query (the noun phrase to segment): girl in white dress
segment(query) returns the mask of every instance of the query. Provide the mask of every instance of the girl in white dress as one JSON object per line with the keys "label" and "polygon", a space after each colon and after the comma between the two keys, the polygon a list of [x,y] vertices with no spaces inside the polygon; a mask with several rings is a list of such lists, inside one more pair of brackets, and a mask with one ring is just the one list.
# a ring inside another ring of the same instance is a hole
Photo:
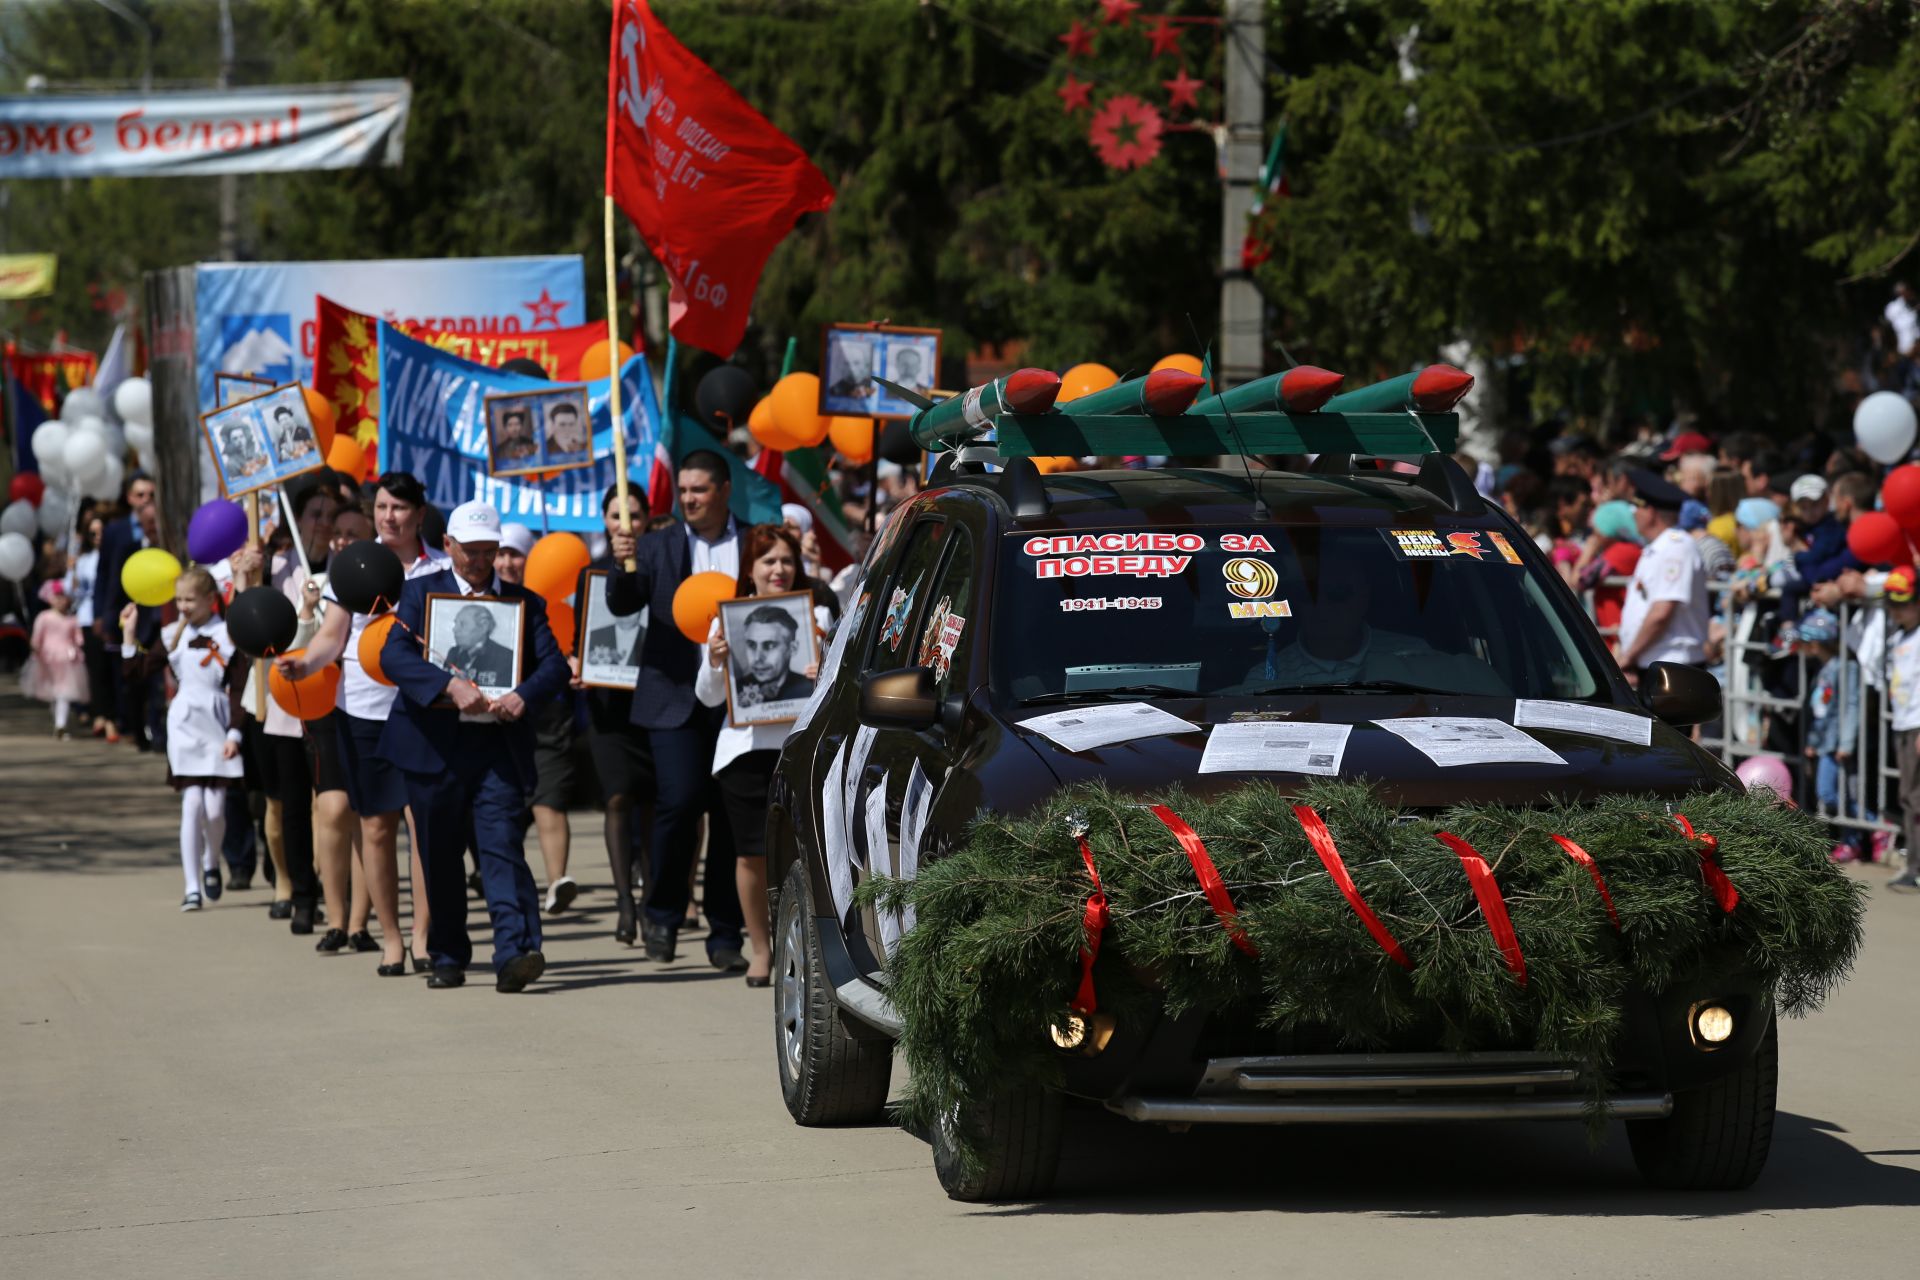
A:
{"label": "girl in white dress", "polygon": [[[163,662],[170,668],[176,690],[167,717],[168,781],[182,797],[180,845],[185,888],[181,911],[198,911],[206,900],[219,899],[222,889],[219,867],[227,788],[244,775],[240,752],[239,686],[249,664],[234,661],[235,651],[223,620],[216,614],[217,589],[211,573],[197,566],[182,572],[176,585],[175,604],[179,619],[162,630],[158,649],[142,651],[135,645],[122,646],[131,674],[144,676]],[[122,635],[133,635],[139,606],[129,605],[122,618]]]}

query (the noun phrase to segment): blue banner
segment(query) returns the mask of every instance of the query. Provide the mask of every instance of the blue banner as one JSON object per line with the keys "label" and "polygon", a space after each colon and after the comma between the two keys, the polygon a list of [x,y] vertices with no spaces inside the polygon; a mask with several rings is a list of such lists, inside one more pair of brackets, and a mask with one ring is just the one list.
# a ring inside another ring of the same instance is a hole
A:
{"label": "blue banner", "polygon": [[216,408],[214,373],[248,374],[279,382],[311,383],[317,343],[317,295],[323,294],[350,309],[389,320],[443,330],[527,332],[585,324],[584,269],[579,255],[417,260],[199,264],[194,270],[195,359],[201,412]]}

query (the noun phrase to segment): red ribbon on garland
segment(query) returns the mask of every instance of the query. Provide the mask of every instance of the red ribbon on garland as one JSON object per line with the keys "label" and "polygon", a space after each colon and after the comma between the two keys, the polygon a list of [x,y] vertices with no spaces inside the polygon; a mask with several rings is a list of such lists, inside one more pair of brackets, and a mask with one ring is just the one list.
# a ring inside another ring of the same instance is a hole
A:
{"label": "red ribbon on garland", "polygon": [[1098,874],[1088,840],[1084,834],[1078,837],[1079,849],[1094,887],[1086,902],[1083,919],[1087,940],[1081,951],[1081,970],[1079,987],[1069,1007],[1079,1013],[1093,1013],[1097,1008],[1093,976],[1093,969],[1105,928],[1109,921],[1108,901]]}
{"label": "red ribbon on garland", "polygon": [[1362,898],[1335,845],[1329,829],[1315,810],[1305,805],[1296,805],[1293,810],[1312,848],[1356,915],[1372,937],[1385,953],[1404,969],[1411,970],[1413,966],[1410,957]]}
{"label": "red ribbon on garland", "polygon": [[1237,920],[1237,910],[1226,887],[1200,838],[1181,818],[1165,805],[1154,805],[1150,810],[1172,833],[1181,845],[1195,873],[1201,888],[1216,916],[1236,947],[1249,956],[1258,956],[1258,951]]}
{"label": "red ribbon on garland", "polygon": [[1724,913],[1731,913],[1738,904],[1739,896],[1737,889],[1719,864],[1717,838],[1708,833],[1697,833],[1685,815],[1675,813],[1672,818],[1688,839],[1698,845],[1702,874],[1717,903]]}
{"label": "red ribbon on garland", "polygon": [[1527,986],[1527,974],[1523,955],[1496,881],[1484,858],[1465,840],[1449,832],[1436,833],[1437,839],[1455,852],[1461,862],[1490,931],[1521,987]]}
{"label": "red ribbon on garland", "polygon": [[1559,834],[1553,834],[1550,838],[1563,849],[1571,859],[1586,869],[1601,897],[1608,915],[1617,933],[1621,930],[1619,919],[1608,889],[1594,859],[1580,846],[1569,838]]}

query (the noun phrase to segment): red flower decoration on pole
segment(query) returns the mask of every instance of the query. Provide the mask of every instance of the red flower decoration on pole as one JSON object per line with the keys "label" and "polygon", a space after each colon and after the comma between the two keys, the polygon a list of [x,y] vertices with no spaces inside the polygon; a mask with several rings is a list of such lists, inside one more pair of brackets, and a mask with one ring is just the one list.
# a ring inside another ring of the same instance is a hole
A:
{"label": "red flower decoration on pole", "polygon": [[1144,29],[1151,43],[1150,58],[1157,58],[1163,55],[1180,55],[1179,36],[1170,17],[1162,14],[1143,19]]}
{"label": "red flower decoration on pole", "polygon": [[1181,67],[1175,77],[1161,82],[1169,95],[1169,111],[1177,111],[1183,108],[1191,110],[1197,108],[1197,94],[1205,82],[1188,76],[1186,69]]}
{"label": "red flower decoration on pole", "polygon": [[1162,118],[1155,110],[1135,96],[1123,94],[1108,99],[1096,113],[1090,127],[1090,141],[1107,167],[1123,170],[1136,168],[1154,159],[1161,150]]}
{"label": "red flower decoration on pole", "polygon": [[1090,83],[1077,81],[1070,72],[1064,85],[1055,91],[1062,101],[1064,113],[1071,115],[1074,111],[1090,106],[1090,95],[1092,87]]}
{"label": "red flower decoration on pole", "polygon": [[1066,48],[1066,57],[1070,60],[1076,57],[1091,57],[1093,53],[1094,32],[1075,19],[1068,33],[1057,38]]}

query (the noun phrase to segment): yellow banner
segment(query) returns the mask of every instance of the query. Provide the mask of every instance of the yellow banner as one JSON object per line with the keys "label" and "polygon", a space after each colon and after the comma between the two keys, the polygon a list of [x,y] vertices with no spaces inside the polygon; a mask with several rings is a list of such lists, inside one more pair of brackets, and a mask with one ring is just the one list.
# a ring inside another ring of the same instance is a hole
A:
{"label": "yellow banner", "polygon": [[0,255],[0,300],[14,300],[44,296],[53,292],[58,258],[53,254],[16,254],[12,255]]}

